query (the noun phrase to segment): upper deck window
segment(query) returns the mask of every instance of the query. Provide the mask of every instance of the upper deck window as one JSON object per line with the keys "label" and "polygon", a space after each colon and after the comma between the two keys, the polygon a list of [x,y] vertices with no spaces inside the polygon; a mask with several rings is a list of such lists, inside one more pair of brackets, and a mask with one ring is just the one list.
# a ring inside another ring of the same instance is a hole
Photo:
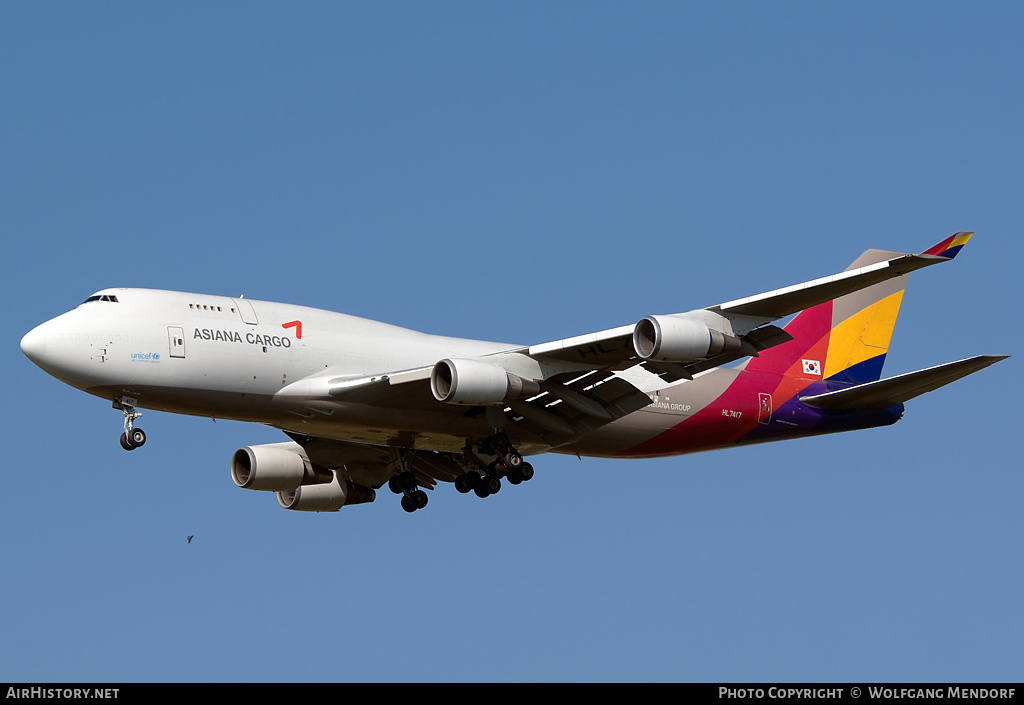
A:
{"label": "upper deck window", "polygon": [[[197,310],[211,311],[222,312],[222,307],[220,306],[203,304],[193,303],[189,304],[190,309]],[[234,312],[234,309],[231,311]]]}

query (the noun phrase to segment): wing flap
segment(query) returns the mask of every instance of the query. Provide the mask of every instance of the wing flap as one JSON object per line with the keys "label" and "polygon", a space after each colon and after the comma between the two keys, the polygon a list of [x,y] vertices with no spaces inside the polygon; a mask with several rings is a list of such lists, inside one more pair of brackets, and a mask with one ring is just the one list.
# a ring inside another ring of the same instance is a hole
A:
{"label": "wing flap", "polygon": [[943,386],[1009,357],[1004,355],[982,355],[863,384],[846,389],[810,396],[800,397],[800,401],[808,406],[821,409],[840,411],[864,410],[886,408],[905,402],[915,397]]}
{"label": "wing flap", "polygon": [[531,399],[510,402],[509,408],[524,421],[538,428],[541,436],[553,446],[562,444],[571,438],[590,432],[650,404],[651,400],[646,394],[629,382],[613,374],[595,371],[564,383],[548,382],[545,386],[545,392]]}

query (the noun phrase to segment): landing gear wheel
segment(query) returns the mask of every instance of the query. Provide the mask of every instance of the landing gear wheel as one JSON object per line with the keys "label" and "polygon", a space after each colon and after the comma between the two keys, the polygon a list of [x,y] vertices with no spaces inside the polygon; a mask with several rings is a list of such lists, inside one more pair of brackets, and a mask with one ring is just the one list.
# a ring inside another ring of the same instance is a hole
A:
{"label": "landing gear wheel", "polygon": [[495,476],[487,476],[483,482],[487,489],[489,494],[495,494],[499,492],[501,488],[501,483],[499,478]]}
{"label": "landing gear wheel", "polygon": [[126,433],[122,433],[120,437],[120,444],[123,449],[127,451],[131,451],[135,449],[136,446],[132,445],[129,440]]}
{"label": "landing gear wheel", "polygon": [[529,463],[524,462],[518,470],[518,472],[522,479],[522,481],[527,481],[533,478],[534,474],[534,470],[533,466]]}
{"label": "landing gear wheel", "polygon": [[471,491],[479,484],[480,478],[479,474],[475,472],[468,472],[458,477],[455,481],[455,487],[460,493],[465,494]]}
{"label": "landing gear wheel", "polygon": [[389,489],[396,494],[402,494],[407,491],[412,491],[417,488],[416,479],[412,472],[405,471],[390,477],[388,483]]}
{"label": "landing gear wheel", "polygon": [[142,429],[134,428],[127,432],[127,440],[135,449],[145,444],[146,440],[146,434]]}
{"label": "landing gear wheel", "polygon": [[401,505],[404,510],[410,513],[427,506],[428,501],[428,495],[422,490],[418,489],[402,496],[401,501]]}
{"label": "landing gear wheel", "polygon": [[428,495],[422,490],[416,490],[409,495],[411,501],[415,506],[416,509],[422,509],[428,504]]}
{"label": "landing gear wheel", "polygon": [[480,478],[473,490],[479,498],[484,498],[496,493],[501,489],[501,481],[494,475],[488,475]]}
{"label": "landing gear wheel", "polygon": [[514,451],[510,451],[503,456],[503,463],[509,470],[518,469],[523,463],[523,459],[521,455]]}

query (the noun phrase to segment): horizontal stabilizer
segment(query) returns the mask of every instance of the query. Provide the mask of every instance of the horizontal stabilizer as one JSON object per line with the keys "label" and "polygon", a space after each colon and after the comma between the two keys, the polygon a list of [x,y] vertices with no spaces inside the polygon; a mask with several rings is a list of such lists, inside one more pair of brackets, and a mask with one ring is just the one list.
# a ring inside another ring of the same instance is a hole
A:
{"label": "horizontal stabilizer", "polygon": [[800,401],[808,406],[821,409],[843,411],[878,409],[891,407],[905,402],[919,395],[934,390],[1004,359],[1009,356],[1001,355],[982,355],[859,385],[845,389],[812,396],[800,397]]}

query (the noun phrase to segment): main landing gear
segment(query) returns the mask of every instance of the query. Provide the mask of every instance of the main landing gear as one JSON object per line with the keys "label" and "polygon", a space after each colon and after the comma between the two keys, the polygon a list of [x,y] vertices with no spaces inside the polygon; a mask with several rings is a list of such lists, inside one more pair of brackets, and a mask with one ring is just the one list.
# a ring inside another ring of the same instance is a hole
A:
{"label": "main landing gear", "polygon": [[[501,479],[505,477],[513,486],[529,480],[534,476],[533,466],[524,460],[511,444],[505,432],[500,432],[480,443],[479,452],[470,454],[484,472],[470,471],[456,478],[455,487],[461,493],[465,494],[471,491],[482,498],[495,494],[501,489]],[[483,457],[494,457],[488,463]]]}
{"label": "main landing gear", "polygon": [[423,508],[428,504],[428,497],[425,491],[418,488],[414,474],[411,469],[411,463],[404,449],[397,449],[398,462],[401,470],[398,474],[391,477],[388,483],[389,488],[393,493],[402,495],[401,506],[405,511],[410,513]]}
{"label": "main landing gear", "polygon": [[123,449],[130,451],[142,446],[146,441],[146,434],[142,429],[134,427],[134,421],[143,414],[137,411],[122,398],[114,401],[113,407],[121,410],[124,415],[124,431],[120,437],[120,444]]}
{"label": "main landing gear", "polygon": [[[534,469],[512,445],[504,432],[500,431],[467,451],[463,459],[451,459],[459,466],[466,468],[476,467],[456,477],[454,483],[457,490],[463,494],[473,492],[479,497],[484,498],[500,491],[503,478],[515,486],[534,477]],[[394,494],[402,495],[401,504],[404,510],[411,513],[426,506],[428,500],[427,493],[418,487],[412,468],[415,451],[395,448],[399,472],[388,479],[388,487]]]}

